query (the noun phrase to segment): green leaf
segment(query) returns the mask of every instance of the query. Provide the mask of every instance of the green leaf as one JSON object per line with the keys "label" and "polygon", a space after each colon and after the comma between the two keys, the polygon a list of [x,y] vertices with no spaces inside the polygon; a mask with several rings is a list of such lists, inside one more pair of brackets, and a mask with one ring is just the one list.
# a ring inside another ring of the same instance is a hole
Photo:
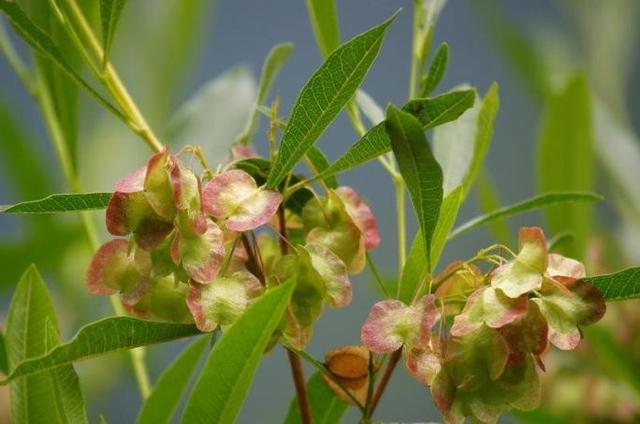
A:
{"label": "green leaf", "polygon": [[420,230],[418,230],[415,235],[410,248],[402,271],[400,280],[397,289],[397,298],[407,304],[410,304],[424,274],[427,267],[427,257],[424,239]]}
{"label": "green leaf", "polygon": [[169,423],[179,403],[181,397],[198,365],[198,361],[206,347],[210,342],[210,338],[206,337],[202,337],[183,350],[180,354],[160,376],[151,393],[145,402],[136,422],[139,424],[152,424]]}
{"label": "green leaf", "polygon": [[386,127],[399,168],[401,174],[407,186],[424,240],[428,269],[432,269],[430,261],[431,245],[437,223],[443,196],[443,175],[440,166],[433,155],[429,146],[421,123],[417,118],[390,105],[387,109],[387,116]]}
{"label": "green leaf", "polygon": [[458,90],[443,94],[433,98],[410,100],[401,110],[408,112],[416,117],[419,121],[423,123],[424,129],[433,128],[448,122],[454,121],[466,111],[473,106],[475,97],[475,90]]}
{"label": "green leaf", "polygon": [[[306,156],[307,158],[315,169],[314,171],[319,175],[323,174],[329,169],[330,165],[329,161],[325,155],[317,146],[313,146],[307,153]],[[336,177],[332,175],[328,175],[322,178],[326,185],[330,188],[338,188],[338,181]]]}
{"label": "green leaf", "polygon": [[288,304],[295,285],[295,281],[290,281],[261,296],[226,333],[213,349],[187,402],[182,419],[183,423],[233,423],[247,394],[261,358],[273,332],[279,324]]}
{"label": "green leaf", "polygon": [[8,377],[0,383],[4,384],[19,377],[26,376],[48,370],[55,367],[77,361],[89,359],[100,355],[147,345],[162,343],[182,338],[200,334],[195,325],[156,322],[127,317],[110,317],[86,325],[68,342],[58,346],[45,354],[40,356],[34,355],[15,366]]}
{"label": "green leaf", "polygon": [[498,84],[494,82],[489,89],[483,98],[481,107],[477,119],[473,152],[473,156],[467,172],[463,180],[464,194],[463,200],[467,196],[474,182],[481,170],[493,136],[493,127],[495,118],[499,109],[499,88]]}
{"label": "green leaf", "polygon": [[8,362],[6,344],[5,337],[0,331],[0,370],[4,375],[8,374],[9,370]]}
{"label": "green leaf", "polygon": [[271,49],[266,58],[262,68],[260,80],[258,87],[256,102],[256,106],[253,111],[246,127],[242,134],[238,137],[237,142],[247,145],[250,144],[253,137],[257,129],[259,121],[259,114],[257,107],[263,104],[266,100],[275,79],[283,66],[290,56],[293,49],[293,43],[282,43],[276,45]]}
{"label": "green leaf", "polygon": [[538,209],[561,204],[581,202],[595,202],[603,199],[603,197],[594,193],[582,192],[553,192],[551,193],[545,193],[517,203],[503,207],[499,209],[483,215],[479,216],[464,223],[452,231],[449,237],[451,239],[464,233],[510,216]]}
{"label": "green leaf", "polygon": [[583,280],[596,286],[607,301],[631,299],[640,297],[640,267],[630,268],[611,274],[587,277]]}
{"label": "green leaf", "polygon": [[[44,354],[47,350],[58,343],[57,320],[51,299],[46,286],[36,268],[32,266],[25,271],[16,288],[8,313],[6,338],[9,367],[14,372],[17,364],[30,358]],[[18,423],[86,423],[87,419],[82,395],[76,373],[71,365],[59,368],[14,382],[10,385],[11,413],[11,421]]]}
{"label": "green leaf", "polygon": [[104,53],[103,62],[105,64],[109,61],[109,57],[114,36],[120,15],[125,4],[125,0],[100,0],[100,12],[102,28],[103,44]]}
{"label": "green leaf", "polygon": [[60,49],[45,32],[32,22],[16,2],[5,0],[0,0],[0,7],[21,37],[38,53],[48,58],[58,65],[67,75],[94,97],[111,112],[123,120],[126,120],[123,114],[108,100],[99,93],[87,82],[81,76],[71,65],[65,57]]}
{"label": "green leaf", "polygon": [[467,197],[469,190],[481,168],[491,140],[493,120],[496,114],[498,106],[498,100],[497,85],[493,84],[483,99],[479,99],[472,108],[468,110],[458,119],[435,129],[433,135],[433,144],[434,154],[443,168],[444,176],[444,192],[448,193],[462,183],[464,191],[463,200]]}
{"label": "green leaf", "polygon": [[[321,372],[317,372],[310,377],[306,385],[307,394],[308,394],[312,418],[312,422],[318,424],[332,424],[339,423],[348,408],[348,404],[336,397],[334,394],[323,381]],[[297,398],[298,397],[294,397],[291,402],[288,412],[283,424],[301,424],[301,420]]]}
{"label": "green leaf", "polygon": [[175,147],[190,145],[201,145],[208,160],[213,164],[221,163],[229,159],[229,150],[239,134],[242,133],[255,108],[256,90],[255,82],[250,70],[245,67],[240,66],[227,71],[220,75],[208,81],[201,87],[183,104],[179,108],[170,120],[166,132],[166,137]]}
{"label": "green leaf", "polygon": [[441,81],[446,71],[449,57],[449,48],[447,43],[442,43],[436,52],[427,72],[422,81],[421,97],[425,97],[432,93]]}
{"label": "green leaf", "polygon": [[387,152],[391,151],[391,144],[385,128],[385,123],[383,122],[370,129],[357,141],[338,159],[328,168],[321,175],[323,178],[328,175],[333,175],[341,173],[354,168],[375,158]]}
{"label": "green leaf", "polygon": [[[57,121],[56,125],[49,128],[50,135],[56,138],[55,142],[64,147],[68,154],[71,167],[77,173],[78,104],[80,87],[62,68],[45,56],[36,54],[34,58],[33,84],[37,84],[39,103],[44,114],[49,115],[48,119]],[[28,17],[56,44],[69,65],[80,74],[84,63],[84,59],[81,53],[76,47],[67,30],[58,18],[59,9],[54,1],[23,0],[19,2]],[[91,16],[97,2],[83,2],[79,6],[86,16]],[[30,166],[29,171],[33,170],[36,166]]]}
{"label": "green leaf", "polygon": [[64,212],[71,211],[105,209],[113,193],[89,193],[77,194],[69,193],[67,194],[52,194],[42,199],[22,202],[14,205],[0,206],[0,213],[40,214]]}
{"label": "green leaf", "polygon": [[[53,368],[49,373],[53,381],[54,396],[61,412],[61,422],[68,423],[88,423],[85,408],[85,401],[81,389],[78,376],[75,371],[72,365],[69,364],[64,366]],[[48,351],[59,345],[59,334],[55,324],[47,317],[45,332],[46,350]]]}
{"label": "green leaf", "polygon": [[[456,119],[473,105],[473,90],[463,90],[443,94],[434,98],[418,99],[413,100],[403,107],[404,111],[414,114],[420,120],[425,130]],[[356,167],[392,150],[390,141],[383,122],[374,126],[357,141],[320,176],[324,177],[340,173]]]}
{"label": "green leaf", "polygon": [[[542,128],[538,144],[537,164],[538,184],[540,191],[592,191],[594,184],[593,168],[594,170],[593,136],[591,104],[588,82],[584,75],[578,73],[558,93],[550,98],[542,124]],[[588,205],[569,208],[559,207],[547,209],[546,214],[551,230],[556,233],[569,231],[576,235],[570,249],[565,249],[564,253],[572,257],[581,258],[585,251],[587,240],[592,230],[592,208]]]}
{"label": "green leaf", "polygon": [[[423,278],[428,272],[428,266],[424,240],[420,231],[418,231],[414,238],[402,271],[400,282],[398,288],[398,299],[408,304],[411,302]],[[455,222],[461,204],[462,196],[462,187],[460,186],[444,197],[441,207],[432,242],[431,257],[432,270],[436,268],[442,252],[445,246],[449,233]]]}
{"label": "green leaf", "polygon": [[266,186],[273,189],[281,182],[310,148],[326,128],[337,116],[342,109],[352,98],[368,71],[379,51],[386,31],[395,18],[395,14],[383,23],[352,39],[333,52],[311,77],[300,93],[291,113],[291,117],[284,131],[278,154]]}
{"label": "green leaf", "polygon": [[328,57],[340,44],[340,35],[335,0],[307,0],[306,2],[310,20],[318,46],[324,58]]}
{"label": "green leaf", "polygon": [[437,224],[435,228],[431,244],[431,256],[430,261],[432,269],[436,268],[447,241],[456,219],[463,200],[463,187],[459,186],[446,195],[443,199]]}

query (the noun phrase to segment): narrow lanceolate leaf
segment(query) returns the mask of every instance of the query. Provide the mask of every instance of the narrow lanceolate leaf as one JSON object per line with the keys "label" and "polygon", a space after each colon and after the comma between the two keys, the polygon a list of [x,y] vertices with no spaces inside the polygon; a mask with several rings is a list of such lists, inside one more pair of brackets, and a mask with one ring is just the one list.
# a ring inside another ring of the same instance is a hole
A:
{"label": "narrow lanceolate leaf", "polygon": [[103,63],[105,64],[108,62],[112,44],[118,21],[123,8],[125,4],[125,0],[100,0],[100,12],[102,28],[103,49],[104,51]]}
{"label": "narrow lanceolate leaf", "polygon": [[[15,370],[17,365],[28,358],[40,356],[58,343],[57,320],[51,299],[46,286],[36,268],[32,266],[24,273],[17,286],[8,312],[6,340],[9,365],[10,369]],[[70,364],[47,372],[25,378],[11,384],[11,421],[17,423],[32,423],[36,424],[55,423],[87,423],[87,417],[77,375]]]}
{"label": "narrow lanceolate leaf", "polygon": [[7,354],[6,345],[6,343],[4,335],[0,332],[0,370],[4,375],[8,374],[9,370]]}
{"label": "narrow lanceolate leaf", "polygon": [[182,338],[200,334],[195,325],[155,322],[126,317],[113,317],[100,320],[86,325],[67,343],[60,345],[43,355],[31,355],[29,359],[22,361],[14,366],[8,377],[0,383],[5,384],[19,377],[37,373],[62,365],[122,350],[154,344],[162,343]]}
{"label": "narrow lanceolate leaf", "polygon": [[263,104],[266,100],[273,84],[279,72],[290,56],[293,49],[293,43],[282,43],[274,46],[268,54],[263,65],[256,98],[256,106],[253,111],[246,127],[242,134],[238,137],[237,142],[244,144],[250,144],[253,137],[257,129],[259,121],[259,112],[257,107]]}
{"label": "narrow lanceolate leaf", "polygon": [[[456,119],[472,106],[474,101],[473,90],[462,90],[443,94],[437,97],[412,100],[403,107],[404,111],[414,114],[422,124],[424,129],[428,129]],[[390,141],[383,122],[371,128],[322,174],[322,176],[337,174],[356,167],[392,150]]]}
{"label": "narrow lanceolate leaf", "polygon": [[323,57],[329,56],[340,44],[340,35],[335,0],[306,0],[310,20],[318,46]]}
{"label": "narrow lanceolate leaf", "polygon": [[411,302],[415,293],[418,288],[421,279],[425,272],[427,265],[427,256],[424,239],[420,230],[418,230],[413,240],[406,259],[405,264],[402,270],[400,281],[398,285],[397,298],[408,305]]}
{"label": "narrow lanceolate leaf", "polygon": [[428,99],[415,99],[408,102],[401,110],[408,112],[415,116],[423,125],[426,130],[448,122],[456,120],[457,118],[474,104],[475,94],[475,90],[459,90],[446,93],[436,97]]}
{"label": "narrow lanceolate leaf", "polygon": [[336,117],[342,109],[351,99],[362,82],[379,51],[387,29],[394,20],[395,16],[378,26],[354,38],[334,51],[311,77],[299,95],[293,108],[290,119],[284,131],[278,154],[267,183],[268,188],[275,188],[295,166],[298,162],[311,147],[325,129]]}
{"label": "narrow lanceolate leaf", "polygon": [[603,200],[602,196],[593,193],[581,192],[555,192],[542,194],[514,204],[506,206],[486,214],[477,217],[461,225],[452,231],[448,239],[450,239],[469,231],[505,218],[525,212],[556,205],[569,203],[592,202]]}
{"label": "narrow lanceolate leaf", "polygon": [[4,12],[8,19],[19,34],[37,53],[48,58],[58,65],[71,78],[106,107],[110,111],[122,119],[126,119],[119,110],[99,93],[75,71],[60,49],[45,32],[32,22],[16,2],[8,0],[0,0],[0,9]]}
{"label": "narrow lanceolate leaf", "polygon": [[391,105],[387,108],[387,116],[386,127],[399,168],[407,186],[424,239],[427,263],[430,264],[431,244],[438,219],[443,198],[443,177],[442,170],[433,155],[429,146],[420,121],[412,115],[402,111]]}
{"label": "narrow lanceolate leaf", "polygon": [[[319,175],[321,175],[330,168],[330,164],[326,156],[317,146],[313,146],[307,153],[306,156],[309,161],[314,168],[314,171]],[[337,178],[333,175],[328,175],[322,178],[326,185],[330,188],[334,188],[334,189],[338,187],[338,182]]]}
{"label": "narrow lanceolate leaf", "polygon": [[105,209],[112,195],[111,193],[90,193],[76,194],[70,193],[68,194],[53,194],[42,199],[30,201],[27,201],[12,205],[0,206],[0,213],[38,214],[42,214],[86,210]]}
{"label": "narrow lanceolate leaf", "polygon": [[493,135],[493,127],[495,118],[499,109],[499,89],[498,84],[494,82],[489,89],[483,98],[482,102],[482,106],[479,112],[476,125],[475,140],[472,159],[467,172],[463,180],[463,186],[464,190],[463,201],[464,201],[483,166]]}
{"label": "narrow lanceolate leaf", "polygon": [[631,268],[611,274],[588,277],[584,280],[596,286],[607,301],[631,299],[640,297],[640,267]]}
{"label": "narrow lanceolate leaf", "polygon": [[421,97],[425,97],[432,93],[441,81],[446,71],[449,55],[448,43],[442,43],[436,52],[432,61],[429,67],[428,72],[424,77],[421,83]]}
{"label": "narrow lanceolate leaf", "polygon": [[[418,231],[415,236],[411,246],[404,266],[402,272],[400,282],[398,288],[398,299],[408,304],[411,302],[423,278],[428,272],[428,266],[424,240],[420,231]],[[440,212],[432,241],[431,256],[431,264],[432,270],[436,268],[447,241],[449,233],[455,222],[461,203],[463,191],[460,185],[444,198],[442,203]]]}
{"label": "narrow lanceolate leaf", "polygon": [[478,174],[482,168],[492,137],[493,122],[497,112],[499,103],[498,92],[498,86],[494,82],[480,102],[480,100],[459,119],[437,128],[434,132],[433,137],[434,154],[443,168],[444,172],[444,190],[446,194],[462,183],[464,192],[462,200],[466,198]]}
{"label": "narrow lanceolate leaf", "polygon": [[210,341],[209,337],[201,337],[186,348],[181,353],[166,370],[162,373],[154,387],[149,397],[145,402],[141,411],[137,419],[137,424],[152,424],[169,423],[179,403],[180,399],[196,369],[203,351]]}
{"label": "narrow lanceolate leaf", "polygon": [[[540,191],[591,191],[594,185],[593,166],[594,162],[591,99],[588,81],[584,75],[577,75],[568,82],[559,93],[551,97],[547,107],[538,144],[537,167],[538,180]],[[592,229],[592,207],[588,205],[580,205],[572,208],[559,207],[551,208],[546,211],[546,216],[553,232],[571,231],[575,236],[575,240],[563,253],[576,258],[582,258],[588,237]]]}
{"label": "narrow lanceolate leaf", "polygon": [[[312,423],[323,424],[330,424],[339,423],[348,408],[348,404],[336,397],[323,380],[321,372],[316,372],[307,382],[306,387],[310,405],[312,418]],[[291,401],[288,413],[283,424],[301,424],[302,422],[299,409],[299,405],[296,396]]]}
{"label": "narrow lanceolate leaf", "polygon": [[430,261],[432,269],[435,269],[446,244],[446,242],[456,220],[460,208],[462,204],[463,196],[463,187],[459,186],[443,198],[437,223],[432,240],[431,255]]}
{"label": "narrow lanceolate leaf", "polygon": [[248,392],[262,355],[288,304],[295,285],[295,281],[290,281],[261,296],[226,333],[213,349],[187,402],[181,422],[192,424],[203,423],[233,423]]}

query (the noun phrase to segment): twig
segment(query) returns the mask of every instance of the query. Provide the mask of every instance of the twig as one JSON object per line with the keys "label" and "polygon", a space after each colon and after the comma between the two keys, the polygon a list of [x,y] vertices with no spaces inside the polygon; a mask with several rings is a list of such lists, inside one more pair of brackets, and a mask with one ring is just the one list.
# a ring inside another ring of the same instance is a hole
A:
{"label": "twig", "polygon": [[391,377],[394,371],[396,366],[400,359],[402,354],[402,348],[401,348],[393,352],[388,362],[383,375],[382,376],[374,394],[369,410],[367,411],[366,418],[369,418],[373,415]]}
{"label": "twig", "polygon": [[292,372],[301,418],[303,424],[311,424],[312,421],[308,398],[306,390],[304,372],[300,358],[291,350],[286,347],[288,357]]}

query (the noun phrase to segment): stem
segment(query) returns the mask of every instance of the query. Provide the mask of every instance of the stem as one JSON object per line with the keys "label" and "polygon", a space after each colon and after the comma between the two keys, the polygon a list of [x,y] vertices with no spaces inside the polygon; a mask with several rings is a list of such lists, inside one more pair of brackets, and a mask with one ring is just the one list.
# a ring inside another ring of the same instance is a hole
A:
{"label": "stem", "polygon": [[34,95],[36,91],[32,83],[32,79],[27,67],[26,67],[13,46],[6,32],[2,21],[0,21],[0,52],[6,57],[9,64],[16,73],[30,94]]}
{"label": "stem", "polygon": [[[128,123],[129,127],[143,139],[149,147],[158,152],[163,149],[162,145],[150,127],[126,88],[122,82],[117,72],[110,62],[104,69],[101,80],[110,93],[122,108],[127,116],[131,120]],[[78,38],[82,41],[83,45],[88,47],[92,52],[94,57],[102,63],[104,56],[104,51],[75,0],[66,0],[65,3],[70,13],[70,17],[73,21],[73,27],[78,29]]]}
{"label": "stem", "polygon": [[[71,155],[65,142],[65,138],[49,91],[40,77],[32,78],[12,47],[0,22],[0,48],[19,77],[27,90],[34,98],[39,106],[57,156],[62,168],[65,179],[72,192],[80,192],[80,185],[76,171],[73,166]],[[143,356],[144,352],[143,348],[129,351],[134,371],[143,399],[147,398],[151,391],[151,387]],[[87,239],[92,250],[96,251],[99,246],[99,242],[95,226],[88,212],[84,211],[79,213]],[[123,309],[116,296],[110,296],[110,301],[116,315],[124,315]]]}
{"label": "stem", "polygon": [[[398,274],[401,275],[406,259],[406,225],[405,202],[405,186],[403,178],[399,176],[393,179],[395,188],[395,192],[397,215],[398,251]],[[400,289],[400,283],[398,286],[398,294]]]}
{"label": "stem", "polygon": [[248,257],[248,261],[247,264],[249,268],[249,271],[253,272],[258,278],[262,286],[266,286],[266,282],[263,270],[261,268],[258,261],[257,256],[245,232],[243,232],[241,236],[241,240]]}
{"label": "stem", "polygon": [[[296,391],[296,396],[301,414],[302,424],[311,424],[312,422],[308,397],[306,389],[304,373],[300,359],[293,351],[288,348],[286,348]],[[281,254],[286,255],[288,251],[288,245],[286,227],[285,211],[282,205],[278,210],[278,218],[280,238],[279,238]]]}
{"label": "stem", "polygon": [[370,408],[367,410],[366,418],[371,418],[376,409],[379,402],[394,371],[396,366],[400,359],[402,354],[402,348],[401,348],[393,352],[385,369],[384,373],[381,378],[373,397]]}
{"label": "stem", "polygon": [[[151,386],[148,374],[144,360],[145,350],[143,347],[128,350],[131,359],[134,373],[139,389],[141,395],[144,401],[148,398],[151,392]],[[116,296],[110,296],[110,301],[114,311],[117,316],[124,316],[125,312],[119,300]]]}
{"label": "stem", "polygon": [[303,370],[301,360],[292,350],[285,348],[287,352],[288,357],[291,368],[300,411],[301,419],[303,424],[311,424],[312,422],[311,413],[305,385],[304,371]]}
{"label": "stem", "polygon": [[409,99],[415,98],[417,93],[418,81],[420,70],[420,57],[419,48],[421,31],[420,26],[421,15],[420,10],[420,0],[414,0],[413,27],[412,44],[411,55],[410,76]]}

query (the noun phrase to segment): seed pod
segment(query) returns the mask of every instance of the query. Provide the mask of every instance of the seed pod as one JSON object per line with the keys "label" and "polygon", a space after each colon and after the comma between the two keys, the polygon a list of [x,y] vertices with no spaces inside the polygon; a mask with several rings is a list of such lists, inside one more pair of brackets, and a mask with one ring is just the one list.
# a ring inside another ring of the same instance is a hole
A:
{"label": "seed pod", "polygon": [[[342,400],[350,404],[354,404],[353,397],[363,406],[366,402],[367,393],[369,378],[369,367],[370,353],[364,346],[344,346],[329,352],[325,356],[325,364],[328,369],[333,375],[334,380],[325,374],[322,375],[323,379],[329,388]],[[345,388],[352,395],[350,396],[345,393]],[[336,384],[336,379],[340,384]]]}

